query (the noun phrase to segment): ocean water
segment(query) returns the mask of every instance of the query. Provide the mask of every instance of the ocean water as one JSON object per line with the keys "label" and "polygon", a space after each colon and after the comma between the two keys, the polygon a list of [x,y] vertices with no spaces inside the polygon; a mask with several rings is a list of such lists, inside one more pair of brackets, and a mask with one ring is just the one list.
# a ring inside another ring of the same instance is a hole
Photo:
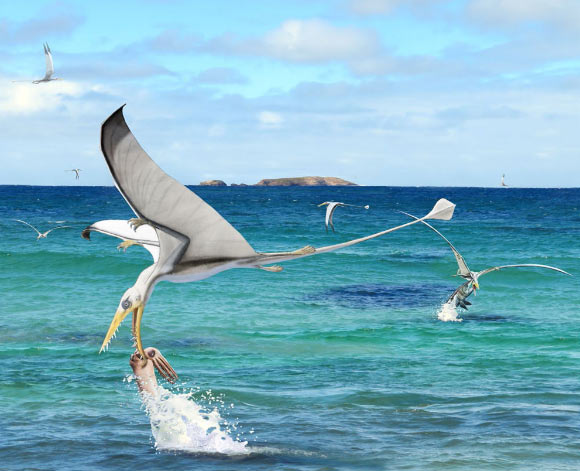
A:
{"label": "ocean water", "polygon": [[[265,470],[576,470],[580,468],[580,189],[393,188],[389,187],[331,188],[192,188],[231,222],[258,251],[279,251],[337,243],[407,222],[397,209],[424,216],[439,197],[458,204],[453,220],[434,224],[460,249],[472,270],[508,263],[539,263],[557,266],[574,274],[573,278],[542,269],[507,270],[486,275],[469,311],[459,313],[463,322],[443,322],[438,318],[442,304],[460,282],[452,253],[443,241],[420,224],[344,250],[285,263],[282,273],[235,269],[194,284],[159,283],[144,312],[142,335],[145,345],[159,348],[181,377],[174,387],[161,381],[170,403],[154,416],[141,402],[128,362],[132,351],[128,318],[107,353],[96,354],[122,295],[150,261],[148,253],[139,247],[116,251],[117,240],[96,233],[90,242],[80,238],[81,229],[95,220],[133,217],[117,190],[111,187],[40,187],[0,186],[0,468],[4,470],[124,470],[128,469]],[[336,233],[324,231],[324,209],[315,206],[326,199],[370,205],[370,209],[338,208],[335,214]],[[37,242],[33,231],[15,220],[27,220],[44,231],[57,224],[71,225]],[[180,427],[180,442],[159,431],[159,419]]]}

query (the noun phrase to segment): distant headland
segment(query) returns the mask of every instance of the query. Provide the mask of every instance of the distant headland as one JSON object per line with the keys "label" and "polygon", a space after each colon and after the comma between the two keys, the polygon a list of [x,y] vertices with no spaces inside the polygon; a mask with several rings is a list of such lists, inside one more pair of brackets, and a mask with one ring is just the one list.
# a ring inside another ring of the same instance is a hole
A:
{"label": "distant headland", "polygon": [[[274,179],[263,179],[253,185],[248,185],[243,183],[237,184],[233,183],[229,186],[358,186],[357,184],[337,177],[330,177],[309,176],[305,177],[280,178]],[[208,180],[200,183],[201,186],[228,186],[223,180]]]}

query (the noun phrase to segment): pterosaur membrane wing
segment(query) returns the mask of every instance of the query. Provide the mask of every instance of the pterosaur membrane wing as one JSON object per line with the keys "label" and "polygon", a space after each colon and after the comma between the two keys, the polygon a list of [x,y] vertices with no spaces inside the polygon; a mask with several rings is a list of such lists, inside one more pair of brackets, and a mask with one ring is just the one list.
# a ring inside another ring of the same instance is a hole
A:
{"label": "pterosaur membrane wing", "polygon": [[44,46],[45,57],[46,65],[46,70],[44,78],[46,80],[50,79],[53,74],[54,74],[54,70],[53,61],[50,48],[47,43]]}
{"label": "pterosaur membrane wing", "polygon": [[553,270],[567,275],[572,276],[571,274],[561,269],[554,267],[546,265],[538,264],[516,264],[514,265],[510,265],[491,267],[487,269],[481,271],[477,273],[477,277],[479,277],[489,273],[507,268],[529,267],[533,267],[542,268]]}
{"label": "pterosaur membrane wing", "polygon": [[132,241],[142,246],[152,254],[154,262],[158,261],[159,254],[159,241],[156,230],[152,227],[148,225],[142,225],[135,228],[126,220],[101,220],[86,227],[81,234],[83,238],[89,240],[91,231],[98,232],[124,240]]}
{"label": "pterosaur membrane wing", "polygon": [[194,193],[164,172],[147,154],[138,143],[125,121],[122,106],[104,122],[101,132],[101,148],[117,187],[137,216],[157,228],[160,245],[160,256],[159,261],[161,265],[202,261],[220,260],[226,258],[241,258],[254,256],[257,254],[240,233],[234,228],[215,210]]}

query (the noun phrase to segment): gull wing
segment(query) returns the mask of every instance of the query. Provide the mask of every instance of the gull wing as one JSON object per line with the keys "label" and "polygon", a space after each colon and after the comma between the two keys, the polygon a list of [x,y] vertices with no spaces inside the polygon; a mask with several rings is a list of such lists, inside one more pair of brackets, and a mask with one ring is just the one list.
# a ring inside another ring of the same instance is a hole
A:
{"label": "gull wing", "polygon": [[46,65],[46,71],[43,80],[47,80],[50,79],[54,72],[53,60],[52,58],[51,51],[48,44],[46,42],[44,45],[44,49]]}
{"label": "gull wing", "polygon": [[131,132],[124,118],[122,106],[103,123],[101,131],[101,148],[116,186],[135,213],[156,228],[160,244],[160,261],[165,265],[204,260],[220,260],[226,258],[238,258],[255,256],[257,254],[240,233],[234,228],[214,209],[203,200],[176,180],[169,176],[147,155]]}
{"label": "gull wing", "polygon": [[[424,221],[421,222],[424,224],[441,237],[449,246],[453,252],[457,262],[458,266],[458,270],[457,275],[462,276],[469,276],[471,272],[462,256],[448,239],[434,227],[428,223]],[[405,212],[399,210],[399,212],[417,220],[420,219],[415,216]]]}
{"label": "gull wing", "polygon": [[537,264],[518,264],[514,265],[509,265],[492,267],[484,270],[477,273],[477,277],[479,277],[492,272],[507,268],[526,267],[536,267],[548,269],[556,271],[567,275],[572,276],[571,274],[565,271],[555,267],[545,265]]}
{"label": "gull wing", "polygon": [[135,230],[127,220],[102,220],[88,226],[82,231],[81,236],[90,241],[90,232],[95,231],[124,240],[129,240],[137,243],[141,245],[150,252],[153,257],[154,262],[157,262],[159,255],[159,241],[156,230],[152,226],[144,225],[137,227]]}
{"label": "gull wing", "polygon": [[22,220],[16,219],[14,220],[17,221],[26,225],[33,229],[36,232],[40,235],[41,235],[40,231],[30,224]]}
{"label": "gull wing", "polygon": [[337,244],[332,245],[319,248],[308,246],[293,252],[260,253],[257,259],[260,263],[266,264],[286,261],[313,255],[335,251],[344,248],[385,235],[392,232],[428,219],[451,220],[456,205],[443,198],[438,201],[430,212],[426,216],[396,227],[385,230],[371,235]]}

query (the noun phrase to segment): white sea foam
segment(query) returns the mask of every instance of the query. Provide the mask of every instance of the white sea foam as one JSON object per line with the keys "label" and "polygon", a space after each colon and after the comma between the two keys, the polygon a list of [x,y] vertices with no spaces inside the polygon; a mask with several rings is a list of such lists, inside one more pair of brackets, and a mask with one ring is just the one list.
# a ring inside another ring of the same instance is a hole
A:
{"label": "white sea foam", "polygon": [[[175,394],[158,385],[156,397],[146,392],[140,393],[150,421],[156,449],[197,453],[237,455],[245,455],[251,452],[246,442],[234,439],[229,435],[232,431],[221,416],[217,408],[208,411],[204,409],[193,400],[191,392]],[[235,430],[235,425],[231,426]]]}
{"label": "white sea foam", "polygon": [[437,314],[438,319],[444,322],[461,322],[464,320],[458,317],[459,313],[457,312],[456,307],[452,305],[452,303],[448,302],[443,304]]}

